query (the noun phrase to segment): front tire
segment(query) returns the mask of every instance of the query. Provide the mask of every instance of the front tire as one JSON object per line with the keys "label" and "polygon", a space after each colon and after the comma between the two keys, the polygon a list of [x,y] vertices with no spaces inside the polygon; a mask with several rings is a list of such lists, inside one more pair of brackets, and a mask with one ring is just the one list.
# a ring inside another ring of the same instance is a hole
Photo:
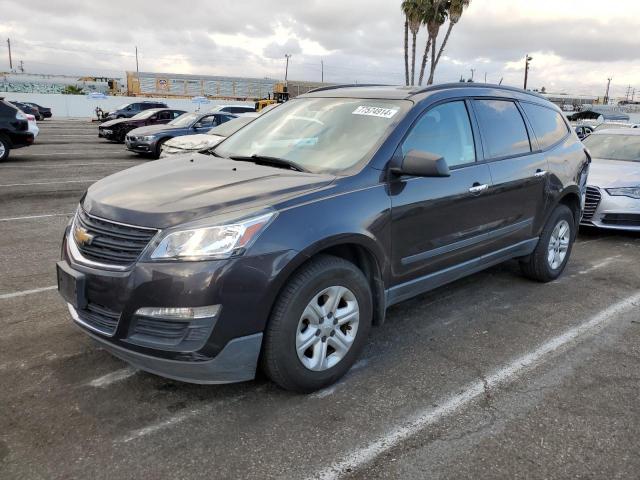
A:
{"label": "front tire", "polygon": [[346,373],[360,355],[371,327],[373,307],[371,291],[366,277],[354,264],[338,257],[323,255],[310,261],[289,280],[277,300],[265,333],[262,362],[263,369],[269,378],[284,389],[304,393],[311,392],[333,384]]}
{"label": "front tire", "polygon": [[8,139],[4,136],[0,134],[0,162],[5,160],[9,157],[10,149],[10,143]]}
{"label": "front tire", "polygon": [[526,277],[544,283],[555,280],[562,274],[569,260],[576,234],[575,215],[566,205],[558,205],[546,223],[534,252],[526,259],[520,262],[521,270]]}

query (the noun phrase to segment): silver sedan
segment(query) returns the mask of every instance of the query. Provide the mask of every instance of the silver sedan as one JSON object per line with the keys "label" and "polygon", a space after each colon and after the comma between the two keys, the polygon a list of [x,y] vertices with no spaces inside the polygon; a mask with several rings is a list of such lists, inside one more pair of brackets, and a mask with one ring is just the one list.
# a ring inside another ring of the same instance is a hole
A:
{"label": "silver sedan", "polygon": [[593,159],[588,179],[585,208],[581,224],[603,228],[640,231],[640,129],[614,129],[596,131],[583,140]]}

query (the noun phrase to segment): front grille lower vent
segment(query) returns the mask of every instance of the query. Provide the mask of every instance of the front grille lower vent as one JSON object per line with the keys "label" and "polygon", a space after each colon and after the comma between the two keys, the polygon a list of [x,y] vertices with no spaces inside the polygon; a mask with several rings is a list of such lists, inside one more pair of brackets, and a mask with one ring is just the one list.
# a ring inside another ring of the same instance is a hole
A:
{"label": "front grille lower vent", "polygon": [[584,211],[582,219],[584,221],[591,221],[600,203],[601,199],[601,194],[598,188],[587,186],[586,191],[586,199]]}

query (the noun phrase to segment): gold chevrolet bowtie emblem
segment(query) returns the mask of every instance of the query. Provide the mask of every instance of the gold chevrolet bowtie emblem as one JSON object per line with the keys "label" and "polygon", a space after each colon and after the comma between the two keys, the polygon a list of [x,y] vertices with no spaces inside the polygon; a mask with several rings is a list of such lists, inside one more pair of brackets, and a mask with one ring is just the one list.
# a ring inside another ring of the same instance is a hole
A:
{"label": "gold chevrolet bowtie emblem", "polygon": [[94,236],[89,233],[84,227],[76,226],[73,233],[74,239],[77,245],[81,246],[86,245],[90,245],[94,238]]}

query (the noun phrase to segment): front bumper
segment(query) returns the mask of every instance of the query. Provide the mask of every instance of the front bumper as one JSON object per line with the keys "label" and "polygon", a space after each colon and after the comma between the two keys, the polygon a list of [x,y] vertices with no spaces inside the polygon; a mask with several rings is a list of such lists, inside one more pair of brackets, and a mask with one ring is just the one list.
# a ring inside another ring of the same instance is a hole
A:
{"label": "front bumper", "polygon": [[592,215],[582,218],[581,225],[592,226],[608,229],[632,231],[640,231],[640,199],[636,199],[623,196],[615,196],[609,195],[605,188],[589,186],[592,192],[598,191],[600,198]]}
{"label": "front bumper", "polygon": [[[195,383],[224,383],[244,381],[254,378],[260,352],[262,336],[278,288],[273,278],[294,254],[293,250],[264,255],[238,257],[234,259],[196,262],[137,262],[129,269],[122,271],[105,270],[95,266],[87,265],[83,258],[74,257],[67,230],[63,242],[61,267],[82,276],[83,302],[74,302],[79,308],[69,308],[76,325],[116,356],[143,370],[178,380]],[[155,324],[143,323],[136,311],[145,307],[200,307],[207,305],[221,305],[218,314],[197,325],[192,321],[179,331],[181,326],[167,319],[154,319]]]}
{"label": "front bumper", "polygon": [[138,153],[151,153],[155,152],[156,146],[157,141],[151,141],[151,142],[135,140],[131,140],[130,138],[125,138],[125,145],[127,150]]}
{"label": "front bumper", "polygon": [[115,356],[137,368],[160,376],[184,382],[202,384],[219,384],[239,382],[251,380],[255,377],[257,362],[260,353],[263,333],[259,333],[231,340],[218,355],[211,359],[200,361],[185,361],[162,358],[139,352],[119,346],[88,330],[79,317],[73,306],[68,305],[72,317],[76,323],[84,327],[85,332],[103,348]]}

